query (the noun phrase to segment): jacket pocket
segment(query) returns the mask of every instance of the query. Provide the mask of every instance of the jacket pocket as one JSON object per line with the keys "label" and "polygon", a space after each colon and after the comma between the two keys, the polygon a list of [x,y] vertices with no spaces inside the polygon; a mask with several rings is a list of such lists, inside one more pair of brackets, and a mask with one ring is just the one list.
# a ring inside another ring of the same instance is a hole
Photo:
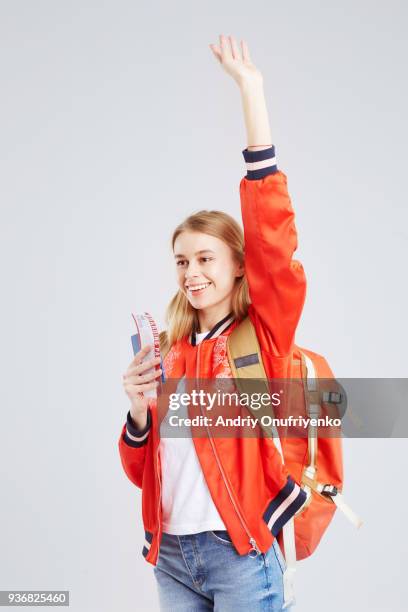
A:
{"label": "jacket pocket", "polygon": [[215,531],[210,531],[210,533],[217,541],[226,545],[233,546],[229,533],[225,530],[213,530]]}

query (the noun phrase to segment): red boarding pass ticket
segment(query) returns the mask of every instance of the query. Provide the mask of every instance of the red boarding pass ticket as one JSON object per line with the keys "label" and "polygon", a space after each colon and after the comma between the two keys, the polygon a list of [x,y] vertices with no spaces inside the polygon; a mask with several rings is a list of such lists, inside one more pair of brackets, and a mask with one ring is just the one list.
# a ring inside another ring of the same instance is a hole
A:
{"label": "red boarding pass ticket", "polygon": [[[161,357],[160,348],[159,334],[156,323],[150,314],[146,312],[142,314],[132,314],[136,327],[137,333],[131,337],[134,355],[147,345],[152,345],[151,349],[144,359],[146,361],[157,357]],[[163,367],[161,363],[143,373],[144,374],[149,374],[161,367],[163,371],[161,378],[162,382],[165,380]],[[152,389],[143,392],[146,397],[153,398],[157,398],[157,389]]]}

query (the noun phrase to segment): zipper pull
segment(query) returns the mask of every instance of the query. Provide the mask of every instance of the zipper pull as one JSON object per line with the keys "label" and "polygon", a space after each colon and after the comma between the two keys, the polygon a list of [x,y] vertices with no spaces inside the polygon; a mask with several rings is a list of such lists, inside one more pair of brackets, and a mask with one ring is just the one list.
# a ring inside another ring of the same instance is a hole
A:
{"label": "zipper pull", "polygon": [[254,558],[258,556],[261,552],[257,545],[257,544],[254,538],[251,537],[249,541],[251,545],[251,549],[249,550],[248,555],[249,556],[252,558]]}

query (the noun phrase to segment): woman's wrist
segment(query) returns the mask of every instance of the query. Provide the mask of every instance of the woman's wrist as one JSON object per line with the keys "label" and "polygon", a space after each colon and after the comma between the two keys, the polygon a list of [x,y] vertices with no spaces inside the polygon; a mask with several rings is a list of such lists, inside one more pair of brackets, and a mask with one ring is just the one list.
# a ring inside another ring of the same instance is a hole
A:
{"label": "woman's wrist", "polygon": [[263,94],[264,90],[263,76],[259,72],[259,74],[252,77],[242,77],[238,84],[242,95]]}
{"label": "woman's wrist", "polygon": [[144,410],[145,411],[135,411],[130,408],[129,412],[131,419],[131,423],[133,423],[134,427],[139,430],[143,430],[146,428],[148,421],[148,411]]}

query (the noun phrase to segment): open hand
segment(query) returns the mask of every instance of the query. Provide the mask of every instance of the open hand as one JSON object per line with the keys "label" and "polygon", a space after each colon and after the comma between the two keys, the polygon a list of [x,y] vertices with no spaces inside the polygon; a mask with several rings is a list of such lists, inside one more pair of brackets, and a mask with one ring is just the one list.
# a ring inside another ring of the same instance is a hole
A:
{"label": "open hand", "polygon": [[233,77],[241,88],[246,82],[262,84],[263,78],[261,73],[251,61],[247,43],[242,39],[240,49],[234,37],[221,34],[219,46],[212,44],[209,45],[214,55],[221,64],[224,70]]}

